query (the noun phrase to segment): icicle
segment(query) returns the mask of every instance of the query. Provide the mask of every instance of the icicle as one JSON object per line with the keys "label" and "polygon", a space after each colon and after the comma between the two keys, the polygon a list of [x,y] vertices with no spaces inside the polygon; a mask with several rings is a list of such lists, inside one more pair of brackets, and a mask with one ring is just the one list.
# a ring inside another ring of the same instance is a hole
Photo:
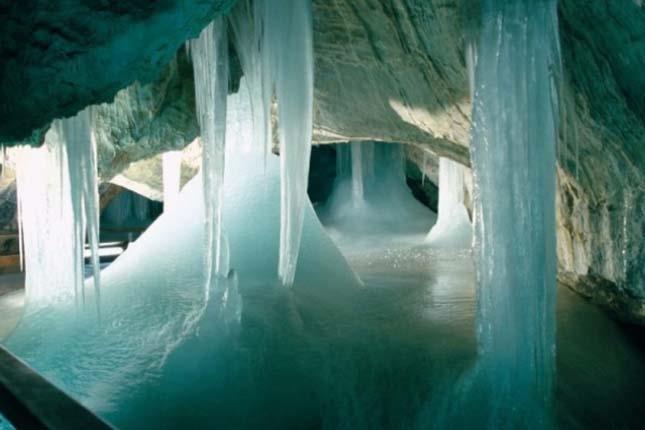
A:
{"label": "icicle", "polygon": [[264,0],[257,0],[253,2],[249,0],[240,0],[234,10],[228,18],[233,31],[236,50],[243,70],[251,101],[251,114],[254,134],[251,138],[251,145],[262,149],[265,159],[265,169],[266,167],[266,158],[271,151],[272,141],[271,126],[271,104],[273,93],[273,84],[271,80],[269,60],[267,54],[265,33],[266,29]]}
{"label": "icicle", "polygon": [[175,206],[179,197],[181,179],[182,151],[168,151],[162,155],[163,194],[164,202],[164,211]]}
{"label": "icicle", "polygon": [[256,147],[262,145],[266,155],[270,153],[272,142],[271,108],[274,94],[277,105],[281,171],[281,220],[280,255],[278,274],[284,285],[291,285],[294,278],[301,238],[304,209],[308,198],[306,193],[312,136],[313,96],[313,50],[311,0],[258,0],[252,3],[242,0],[231,15],[230,19],[241,64],[248,81],[254,130],[253,143]]}
{"label": "icicle", "polygon": [[222,17],[213,22],[203,31],[198,39],[191,42],[195,74],[195,81],[197,108],[203,147],[202,176],[205,207],[205,245],[206,249],[205,258],[206,290],[207,297],[210,284],[214,275],[226,276],[222,269],[229,265],[222,260],[224,255],[221,248],[222,238],[222,224],[221,215],[225,162],[226,118],[229,73],[227,29],[226,22]]}
{"label": "icicle", "polygon": [[363,168],[363,161],[361,149],[361,142],[353,142],[351,145],[352,185],[353,201],[355,205],[362,205],[364,199]]}
{"label": "icicle", "polygon": [[470,220],[464,204],[464,167],[449,159],[441,157],[439,161],[439,189],[438,218],[428,237],[428,241],[435,246],[458,248],[469,248],[472,238],[472,230]]}
{"label": "icicle", "polygon": [[64,143],[56,132],[57,127],[53,127],[46,135],[45,143],[41,148],[21,147],[11,149],[11,158],[15,160],[17,191],[20,213],[20,224],[24,263],[26,272],[25,285],[27,299],[31,303],[47,304],[53,300],[72,295],[78,299],[79,287],[77,280],[78,272],[76,266],[78,262],[74,216],[69,188],[69,173],[66,168],[66,157],[61,157],[64,152]]}
{"label": "icicle", "polygon": [[280,148],[281,182],[281,221],[280,258],[278,272],[280,278],[285,286],[293,283],[300,246],[305,208],[308,199],[307,188],[312,136],[313,106],[313,54],[312,13],[310,0],[272,0],[265,2],[266,57],[271,60],[271,71],[278,105]]}
{"label": "icicle", "polygon": [[553,386],[555,339],[556,246],[555,241],[555,172],[556,120],[553,101],[553,72],[559,65],[556,0],[531,1],[484,0],[482,28],[476,66],[472,154],[475,186],[476,250],[480,375],[490,393],[483,397],[490,400],[488,423],[479,423],[490,428],[546,428],[550,426],[550,408]]}
{"label": "icicle", "polygon": [[83,302],[85,298],[84,283],[84,247],[86,230],[89,234],[90,248],[92,252],[91,258],[93,269],[96,306],[99,311],[100,297],[100,265],[98,253],[99,243],[99,214],[96,149],[90,126],[90,111],[86,109],[74,117],[53,122],[60,140],[60,149],[67,166],[67,174],[69,178],[69,188],[67,192],[71,199],[74,228],[73,232],[74,276],[76,288],[81,291]]}

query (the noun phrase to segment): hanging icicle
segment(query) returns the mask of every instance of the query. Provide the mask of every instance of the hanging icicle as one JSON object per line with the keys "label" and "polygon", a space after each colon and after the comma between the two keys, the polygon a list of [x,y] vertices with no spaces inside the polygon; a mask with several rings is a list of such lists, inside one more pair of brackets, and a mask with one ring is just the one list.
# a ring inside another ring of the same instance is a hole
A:
{"label": "hanging icicle", "polygon": [[313,54],[312,13],[310,0],[265,0],[265,8],[266,54],[271,63],[271,74],[278,106],[278,123],[280,143],[281,185],[281,225],[279,275],[284,285],[291,285],[294,279],[302,232],[305,206],[308,202],[307,189],[312,136],[313,108]]}
{"label": "hanging icicle", "polygon": [[73,118],[56,120],[46,136],[44,145],[40,148],[23,147],[11,149],[11,158],[15,160],[21,248],[26,272],[26,292],[30,302],[46,303],[73,293],[77,300],[84,297],[84,254],[85,232],[88,231],[93,268],[96,306],[98,311],[100,300],[100,269],[98,255],[99,230],[96,149],[91,132],[89,110],[86,109]]}
{"label": "hanging icicle", "polygon": [[65,147],[67,168],[69,177],[69,193],[71,198],[74,223],[74,251],[75,283],[81,291],[83,302],[85,298],[84,283],[84,254],[85,236],[87,231],[90,246],[97,311],[100,311],[100,264],[98,251],[99,247],[99,212],[96,145],[92,135],[91,126],[90,109],[88,108],[71,118],[56,121],[54,125],[62,142]]}
{"label": "hanging icicle", "polygon": [[214,276],[227,276],[228,264],[225,260],[225,252],[222,252],[222,217],[221,213],[225,163],[226,117],[229,75],[228,52],[227,23],[222,17],[211,23],[201,34],[199,38],[191,42],[191,49],[194,67],[197,111],[200,126],[203,150],[202,173],[205,214],[205,268],[207,292]]}
{"label": "hanging icicle", "polygon": [[271,107],[274,96],[277,103],[279,147],[281,168],[281,227],[278,275],[284,285],[291,285],[294,279],[302,232],[304,209],[308,198],[306,192],[307,186],[312,135],[313,101],[313,46],[311,0],[257,0],[253,2],[243,0],[232,14],[230,19],[241,64],[248,82],[254,128],[253,146],[263,146],[265,154],[269,154],[272,146],[272,132]]}

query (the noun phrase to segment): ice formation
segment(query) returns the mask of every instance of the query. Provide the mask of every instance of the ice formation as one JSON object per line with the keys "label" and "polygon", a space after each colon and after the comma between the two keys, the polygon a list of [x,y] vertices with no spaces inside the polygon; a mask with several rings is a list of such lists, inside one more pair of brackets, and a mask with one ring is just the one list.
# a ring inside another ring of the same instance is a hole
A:
{"label": "ice formation", "polygon": [[476,60],[472,152],[475,186],[475,221],[478,309],[479,377],[488,392],[486,418],[488,428],[544,428],[549,426],[554,377],[556,257],[555,230],[555,176],[556,114],[554,75],[559,67],[559,42],[556,0],[522,1],[485,0],[482,4],[483,20]]}
{"label": "ice formation", "polygon": [[[167,427],[166,417],[176,415],[188,395],[195,402],[207,402],[201,391],[217,392],[217,382],[233,370],[219,366],[222,355],[236,352],[232,348],[218,349],[230,330],[234,330],[247,306],[251,309],[259,298],[278,295],[291,303],[297,303],[292,297],[311,297],[316,307],[331,303],[339,310],[357,285],[356,278],[344,259],[322,228],[310,204],[306,204],[301,253],[292,289],[284,291],[278,277],[280,226],[280,160],[271,154],[265,163],[264,150],[244,144],[252,139],[253,130],[248,92],[243,80],[238,94],[229,96],[227,165],[222,212],[230,247],[231,275],[212,283],[210,300],[204,305],[203,244],[205,232],[202,226],[204,207],[201,178],[197,177],[184,187],[177,205],[167,211],[103,273],[102,324],[98,324],[87,312],[69,313],[73,303],[62,302],[41,313],[28,306],[22,322],[6,343],[7,347],[67,391],[120,428]],[[150,397],[150,390],[163,393],[163,401],[174,406],[159,412],[159,398]],[[296,330],[302,323],[297,314],[286,313]],[[212,420],[197,416],[185,418],[199,423],[212,425]],[[186,369],[200,369],[193,377],[187,377]],[[203,367],[194,363],[209,363]]]}
{"label": "ice formation", "polygon": [[22,250],[26,272],[26,290],[29,301],[43,303],[60,298],[68,294],[73,294],[77,300],[85,297],[84,278],[84,248],[86,231],[90,245],[93,268],[96,303],[98,309],[100,297],[100,272],[98,248],[99,214],[97,183],[96,150],[90,126],[90,112],[88,108],[74,117],[55,121],[45,138],[45,144],[40,148],[21,147],[12,150],[12,157],[15,161]]}
{"label": "ice formation", "polygon": [[311,148],[313,120],[313,24],[310,0],[265,0],[266,19],[265,23],[267,56],[270,60],[272,77],[278,106],[278,131],[280,143],[281,189],[281,223],[279,275],[285,286],[293,283],[298,257],[302,233],[305,209],[308,204],[307,189]]}
{"label": "ice formation", "polygon": [[472,229],[470,219],[464,204],[464,167],[458,163],[446,158],[441,157],[439,161],[439,188],[438,219],[429,234],[427,240],[434,247],[460,249],[469,248],[472,240]]}
{"label": "ice formation", "polygon": [[366,242],[375,247],[392,247],[398,244],[417,244],[423,242],[423,232],[427,232],[435,220],[435,215],[414,198],[411,191],[406,184],[403,147],[398,144],[371,142],[357,142],[349,144],[336,145],[337,161],[336,165],[337,173],[334,189],[325,206],[319,209],[320,218],[332,236],[346,252],[365,250]]}
{"label": "ice formation", "polygon": [[225,167],[226,123],[227,102],[229,75],[227,21],[223,18],[219,18],[204,29],[197,40],[191,41],[191,53],[194,66],[196,102],[203,149],[202,164],[202,175],[205,206],[205,265],[207,290],[213,276],[226,276],[227,266],[222,248],[222,227],[221,214],[223,186]]}
{"label": "ice formation", "polygon": [[259,0],[255,1],[240,1],[230,18],[241,65],[248,80],[248,85],[251,96],[253,124],[255,132],[251,144],[262,148],[266,158],[273,148],[271,110],[274,99],[277,105],[277,117],[281,173],[281,217],[280,256],[278,272],[283,284],[291,286],[297,263],[302,232],[303,214],[308,201],[307,190],[312,134],[313,108],[313,46],[311,0]]}
{"label": "ice formation", "polygon": [[163,188],[164,210],[167,210],[176,204],[179,196],[181,180],[181,173],[182,155],[181,151],[168,151],[162,155],[162,172]]}

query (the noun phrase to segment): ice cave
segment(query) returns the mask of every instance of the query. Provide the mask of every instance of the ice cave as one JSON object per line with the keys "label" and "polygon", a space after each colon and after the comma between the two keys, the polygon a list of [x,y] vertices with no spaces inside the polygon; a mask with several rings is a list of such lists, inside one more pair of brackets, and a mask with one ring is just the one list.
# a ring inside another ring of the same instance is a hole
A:
{"label": "ice cave", "polygon": [[645,429],[645,6],[642,0],[189,0],[0,0],[0,430],[186,429],[375,430],[466,429]]}

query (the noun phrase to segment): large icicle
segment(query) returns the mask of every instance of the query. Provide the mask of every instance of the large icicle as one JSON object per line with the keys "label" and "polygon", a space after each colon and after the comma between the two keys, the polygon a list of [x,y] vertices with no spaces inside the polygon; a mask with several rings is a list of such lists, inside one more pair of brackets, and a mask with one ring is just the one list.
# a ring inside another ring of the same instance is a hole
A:
{"label": "large icicle", "polygon": [[191,42],[191,49],[194,67],[196,99],[203,149],[202,173],[205,215],[205,248],[206,292],[215,275],[225,276],[227,271],[226,252],[222,252],[222,217],[221,213],[225,163],[226,117],[229,75],[227,25],[222,17],[211,23],[201,34],[199,38]]}
{"label": "large icicle", "polygon": [[471,223],[466,209],[464,205],[464,167],[449,159],[441,157],[439,161],[439,189],[438,218],[428,237],[428,241],[434,246],[457,248],[469,248],[472,238],[472,232]]}
{"label": "large icicle", "polygon": [[272,147],[272,125],[271,108],[274,95],[277,105],[281,168],[281,214],[280,258],[278,266],[278,274],[283,284],[291,286],[295,274],[302,231],[303,215],[308,198],[306,194],[312,134],[313,100],[313,50],[311,0],[242,0],[230,17],[241,65],[248,80],[254,129],[253,146],[262,146],[266,155]]}
{"label": "large icicle", "polygon": [[69,189],[65,191],[70,195],[72,206],[72,215],[74,222],[74,264],[75,282],[84,300],[84,254],[85,236],[87,231],[91,254],[91,261],[93,269],[93,280],[96,293],[95,298],[98,311],[100,303],[100,272],[99,249],[99,212],[96,145],[92,135],[90,113],[89,107],[72,118],[56,121],[54,125],[66,153],[66,164],[69,177]]}
{"label": "large icicle", "polygon": [[280,145],[281,185],[281,221],[280,254],[278,273],[284,285],[289,285],[293,283],[300,245],[305,209],[308,199],[307,190],[312,134],[313,108],[313,59],[312,8],[310,0],[265,0],[266,54],[271,63],[271,73],[278,105],[278,122]]}
{"label": "large icicle", "polygon": [[491,402],[487,410],[488,428],[545,428],[549,426],[554,373],[556,258],[555,227],[555,178],[556,116],[554,75],[559,65],[557,9],[555,0],[483,0],[483,21],[476,60],[472,153],[475,184],[476,252],[478,295],[478,326],[480,357],[479,376],[490,391],[486,397]]}
{"label": "large icicle", "polygon": [[89,239],[93,269],[96,305],[98,311],[100,300],[99,230],[99,212],[97,178],[96,148],[90,128],[90,111],[86,109],[73,118],[56,120],[46,136],[44,145],[40,148],[25,147],[12,149],[11,156],[15,162],[22,252],[26,271],[26,290],[29,301],[45,304],[62,296],[74,294],[77,299],[84,296],[84,247],[86,230]]}
{"label": "large icicle", "polygon": [[167,151],[162,156],[163,195],[164,203],[164,211],[174,207],[177,203],[179,196],[181,180],[182,151]]}

